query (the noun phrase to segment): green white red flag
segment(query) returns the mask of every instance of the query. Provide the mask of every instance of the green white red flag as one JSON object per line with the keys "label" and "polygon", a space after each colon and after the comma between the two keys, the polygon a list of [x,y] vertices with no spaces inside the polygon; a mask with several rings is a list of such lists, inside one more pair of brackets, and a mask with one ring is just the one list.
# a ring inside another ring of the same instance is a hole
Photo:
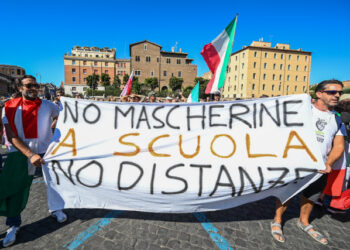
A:
{"label": "green white red flag", "polygon": [[202,50],[201,53],[210,70],[212,73],[212,77],[207,86],[205,93],[207,94],[214,93],[224,86],[226,76],[227,68],[229,62],[233,44],[236,26],[237,18],[239,16],[236,16],[231,23],[227,26],[223,32],[210,43],[205,45]]}

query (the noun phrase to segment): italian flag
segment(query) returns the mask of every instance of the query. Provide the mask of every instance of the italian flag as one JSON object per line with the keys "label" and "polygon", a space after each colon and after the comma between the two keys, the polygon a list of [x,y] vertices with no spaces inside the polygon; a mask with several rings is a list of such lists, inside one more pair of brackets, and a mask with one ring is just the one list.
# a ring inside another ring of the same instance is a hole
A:
{"label": "italian flag", "polygon": [[195,103],[199,102],[199,81],[192,90],[187,100],[188,103]]}
{"label": "italian flag", "polygon": [[123,90],[121,94],[121,97],[128,95],[130,95],[132,87],[133,75],[134,73],[133,70]]}
{"label": "italian flag", "polygon": [[201,53],[204,59],[213,75],[206,88],[205,94],[214,93],[224,86],[226,76],[227,68],[232,50],[235,32],[237,19],[238,16],[236,16],[231,23],[227,26],[223,32],[210,43],[205,45],[202,50]]}

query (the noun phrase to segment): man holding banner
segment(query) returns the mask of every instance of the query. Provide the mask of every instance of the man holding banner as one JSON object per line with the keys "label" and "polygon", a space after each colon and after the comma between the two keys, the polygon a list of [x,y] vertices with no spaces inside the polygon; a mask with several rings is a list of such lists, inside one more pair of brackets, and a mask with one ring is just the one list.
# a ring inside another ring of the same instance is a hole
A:
{"label": "man holding banner", "polygon": [[[339,103],[339,99],[343,92],[343,86],[342,82],[335,80],[327,80],[318,84],[315,91],[318,98],[312,107],[313,121],[316,136],[321,153],[326,166],[326,170],[320,170],[319,173],[323,174],[318,180],[313,183],[302,192],[300,211],[300,217],[297,223],[298,227],[308,234],[314,239],[320,243],[325,245],[328,244],[328,240],[309,223],[309,218],[315,202],[319,197],[326,186],[333,185],[336,179],[328,177],[328,175],[332,170],[333,164],[342,156],[344,149],[344,136],[346,133],[344,127],[337,122],[335,115],[332,111],[335,106]],[[271,231],[273,238],[280,242],[284,242],[285,240],[282,230],[281,231],[282,216],[287,208],[289,201],[282,205],[281,201],[277,199],[274,221],[271,225]],[[327,177],[329,179],[327,184]]]}
{"label": "man holding banner", "polygon": [[[48,147],[51,141],[52,134],[51,129],[53,122],[57,120],[58,114],[58,109],[55,104],[49,101],[38,99],[38,93],[39,85],[34,77],[30,75],[25,75],[21,80],[22,96],[11,100],[6,103],[2,120],[5,126],[9,142],[13,145],[8,149],[9,153],[2,172],[0,175],[0,215],[7,217],[6,224],[10,227],[3,242],[4,247],[10,246],[14,243],[21,224],[21,213],[26,206],[28,200],[30,188],[35,171],[35,167],[40,167],[44,162],[42,158]],[[53,212],[52,216],[56,217],[59,222],[65,221],[67,217],[61,210]]]}

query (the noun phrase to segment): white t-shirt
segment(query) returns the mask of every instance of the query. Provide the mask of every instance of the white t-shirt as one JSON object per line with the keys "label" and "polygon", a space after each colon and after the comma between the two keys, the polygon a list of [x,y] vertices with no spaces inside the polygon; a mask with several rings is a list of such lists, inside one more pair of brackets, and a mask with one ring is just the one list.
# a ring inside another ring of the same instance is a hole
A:
{"label": "white t-shirt", "polygon": [[[25,138],[23,129],[22,116],[22,108],[20,105],[17,109],[15,116],[14,122],[17,130],[18,136],[34,153],[41,154],[45,153],[51,141],[52,136],[51,125],[53,121],[53,118],[58,117],[59,112],[57,105],[51,102],[46,100],[42,100],[42,102],[38,111],[38,138],[33,139],[29,139]],[[9,124],[5,113],[5,108],[4,110],[2,120],[4,124]],[[10,152],[16,149],[10,146],[8,151]]]}
{"label": "white t-shirt", "polygon": [[336,135],[344,136],[346,135],[345,128],[342,123],[339,129],[334,113],[330,111],[322,111],[313,106],[312,107],[312,111],[313,115],[312,117],[315,130],[316,136],[322,155],[324,162],[326,162],[333,145],[333,140]]}

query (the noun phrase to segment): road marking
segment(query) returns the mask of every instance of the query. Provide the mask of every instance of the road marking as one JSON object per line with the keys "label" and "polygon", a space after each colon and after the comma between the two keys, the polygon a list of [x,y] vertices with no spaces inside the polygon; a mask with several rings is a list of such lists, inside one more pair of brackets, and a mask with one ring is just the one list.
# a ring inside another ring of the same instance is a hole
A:
{"label": "road marking", "polygon": [[208,233],[211,238],[218,247],[221,250],[229,250],[227,249],[233,250],[233,249],[223,236],[220,235],[217,228],[214,227],[206,217],[204,214],[205,213],[193,213],[193,214],[199,222],[200,222],[202,226]]}
{"label": "road marking", "polygon": [[112,219],[117,217],[118,216],[123,213],[123,211],[115,210],[113,210],[105,215],[104,217],[92,225],[86,230],[81,233],[70,242],[67,243],[62,247],[72,250],[76,248],[82,244],[88,239],[93,236],[99,231],[101,230],[110,223]]}

